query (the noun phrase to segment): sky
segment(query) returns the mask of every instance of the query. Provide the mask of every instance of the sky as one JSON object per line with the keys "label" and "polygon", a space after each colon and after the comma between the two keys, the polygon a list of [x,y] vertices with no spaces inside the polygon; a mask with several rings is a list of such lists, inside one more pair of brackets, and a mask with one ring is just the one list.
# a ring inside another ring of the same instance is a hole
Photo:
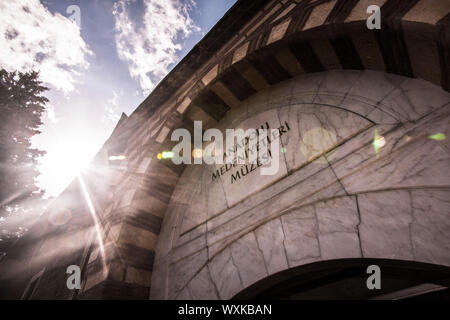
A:
{"label": "sky", "polygon": [[110,135],[122,113],[129,115],[148,95],[158,83],[193,47],[217,22],[237,0],[12,0],[0,0],[0,67],[10,71],[40,71],[40,78],[49,89],[45,95],[50,101],[43,117],[42,133],[32,138],[33,146],[48,153],[40,159],[38,185],[46,191],[46,195],[56,197],[90,161]]}

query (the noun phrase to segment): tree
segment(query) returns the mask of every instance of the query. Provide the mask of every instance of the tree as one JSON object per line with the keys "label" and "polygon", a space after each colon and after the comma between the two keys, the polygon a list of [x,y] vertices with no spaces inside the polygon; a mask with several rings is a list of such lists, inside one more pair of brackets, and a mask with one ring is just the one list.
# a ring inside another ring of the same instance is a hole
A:
{"label": "tree", "polygon": [[[48,99],[41,94],[49,89],[41,85],[38,72],[9,72],[0,68],[0,221],[4,221],[7,216],[28,211],[41,206],[44,192],[36,186],[36,179],[39,174],[37,167],[38,160],[45,152],[31,147],[31,138],[35,135],[40,133],[39,128],[42,124],[41,117]],[[11,233],[17,235],[17,231]]]}

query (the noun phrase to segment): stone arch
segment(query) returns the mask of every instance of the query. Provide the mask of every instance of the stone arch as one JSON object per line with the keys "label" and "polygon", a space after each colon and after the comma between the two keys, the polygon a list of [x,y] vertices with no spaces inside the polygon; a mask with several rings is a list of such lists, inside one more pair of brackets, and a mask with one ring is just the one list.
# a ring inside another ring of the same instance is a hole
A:
{"label": "stone arch", "polygon": [[[447,172],[449,154],[446,140],[439,142],[429,138],[435,132],[448,133],[449,94],[427,82],[373,71],[330,71],[300,76],[280,83],[258,93],[243,102],[239,110],[232,110],[219,124],[218,128],[235,127],[250,118],[253,126],[262,121],[259,115],[264,114],[270,119],[296,119],[291,125],[291,130],[301,138],[301,130],[312,121],[309,117],[305,123],[291,112],[311,114],[318,120],[319,126],[326,127],[338,137],[334,143],[310,159],[289,157],[298,140],[288,141],[280,137],[282,144],[288,150],[284,158],[286,167],[284,172],[266,182],[259,177],[251,182],[245,182],[235,190],[229,191],[230,185],[223,181],[221,186],[208,181],[212,171],[202,166],[188,166],[183,172],[171,197],[158,241],[150,298],[214,298],[227,299],[265,277],[284,270],[317,261],[352,258],[401,259],[449,266],[448,212],[449,180],[442,173]],[[378,152],[374,151],[373,141],[375,132],[383,137],[385,144]]]}

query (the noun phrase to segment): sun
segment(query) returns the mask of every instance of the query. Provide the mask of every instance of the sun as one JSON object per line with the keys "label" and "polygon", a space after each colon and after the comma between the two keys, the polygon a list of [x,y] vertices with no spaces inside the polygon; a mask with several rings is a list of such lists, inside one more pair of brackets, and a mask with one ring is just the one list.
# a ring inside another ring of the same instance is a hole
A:
{"label": "sun", "polygon": [[53,141],[47,149],[47,154],[42,157],[39,166],[40,175],[37,182],[39,187],[43,188],[46,192],[47,196],[52,196],[56,197],[60,193],[75,179],[80,172],[82,172],[93,158],[100,147],[97,141],[88,135],[80,133],[52,139]]}

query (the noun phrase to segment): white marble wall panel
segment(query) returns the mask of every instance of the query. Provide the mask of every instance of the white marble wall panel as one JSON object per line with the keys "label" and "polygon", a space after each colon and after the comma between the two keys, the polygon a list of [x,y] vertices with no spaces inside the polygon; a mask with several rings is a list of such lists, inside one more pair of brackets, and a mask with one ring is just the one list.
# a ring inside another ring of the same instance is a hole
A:
{"label": "white marble wall panel", "polygon": [[[219,299],[218,294],[215,288],[215,286],[210,275],[208,267],[204,267],[190,282],[187,288],[190,294],[190,299],[197,300],[204,300]],[[181,297],[177,297],[177,299],[182,299]]]}
{"label": "white marble wall panel", "polygon": [[258,228],[255,232],[258,244],[263,254],[264,258],[267,268],[268,273],[271,274],[284,270],[288,268],[287,258],[286,255],[286,250],[283,243],[285,239],[283,230],[280,219],[274,219]]}
{"label": "white marble wall panel", "polygon": [[319,229],[319,237],[322,259],[354,258],[362,255],[361,251],[358,232],[359,218],[357,205],[355,197],[341,197],[316,204],[315,207]]}
{"label": "white marble wall panel", "polygon": [[422,186],[450,186],[450,177],[441,173],[450,171],[450,162],[449,143],[448,138],[440,142],[429,138],[436,133],[442,133],[448,136],[450,132],[450,110],[447,106],[439,109],[416,122],[395,127],[391,130],[387,127],[374,127],[372,133],[374,139],[376,129],[383,138],[386,144],[376,152],[371,142],[350,154],[347,147],[343,146],[349,155],[337,161],[330,160],[334,171],[348,192],[355,193],[372,190],[391,188]]}
{"label": "white marble wall panel", "polygon": [[177,261],[170,265],[169,270],[169,293],[168,298],[173,299],[179,294],[193,277],[203,268],[207,261],[207,253],[206,249],[199,252],[189,256],[182,260]]}
{"label": "white marble wall panel", "polygon": [[256,238],[253,232],[250,232],[233,243],[230,247],[231,254],[234,262],[238,270],[244,286],[247,287],[257,281],[267,276],[268,275],[267,266],[266,267],[262,252],[257,243]]}
{"label": "white marble wall panel", "polygon": [[339,107],[364,117],[376,124],[397,124],[400,120],[393,115],[379,107],[378,105],[367,101],[355,96],[347,95],[343,99]]}
{"label": "white marble wall panel", "polygon": [[328,151],[334,148],[339,144],[371,126],[370,122],[358,115],[341,109],[326,106],[309,104],[302,105],[291,105],[293,106],[278,109],[278,113],[281,123],[289,123],[290,128],[290,132],[281,136],[283,146],[286,150],[285,156],[288,170],[292,171],[309,162]]}
{"label": "white marble wall panel", "polygon": [[[377,157],[373,150],[367,152],[372,152],[372,161],[365,166],[361,166],[362,163],[359,154],[354,154],[342,160],[342,163],[336,163],[335,170],[343,185],[346,190],[351,193],[355,193],[392,188],[403,188],[419,186],[437,187],[438,186],[450,186],[450,179],[446,173],[450,172],[450,154],[440,146],[439,142],[432,140],[427,137],[423,137],[416,140],[412,140],[402,147],[384,156]],[[342,171],[344,162],[347,169]],[[389,141],[389,135],[385,138]],[[351,168],[358,168],[357,170]]]}
{"label": "white marble wall panel", "polygon": [[312,73],[303,75],[298,77],[298,81],[295,81],[294,87],[292,91],[292,97],[291,102],[292,104],[305,103],[312,103],[314,99],[317,94],[319,88],[325,77],[325,73],[321,72],[322,73]]}
{"label": "white marble wall panel", "polygon": [[214,257],[211,261],[208,266],[213,281],[219,293],[219,299],[228,299],[239,292],[244,288],[240,275],[229,249],[226,249]]}
{"label": "white marble wall panel", "polygon": [[286,214],[281,217],[282,224],[285,235],[284,243],[286,250],[289,267],[294,267],[303,264],[315,261],[320,259],[320,248],[317,235],[318,227],[313,205],[304,208],[295,210]]}
{"label": "white marble wall panel", "polygon": [[389,93],[383,100],[379,102],[381,108],[386,111],[394,115],[403,121],[413,121],[418,119],[441,107],[446,104],[450,103],[450,94],[442,94],[442,90],[431,84],[417,79],[407,79],[400,83],[396,89]]}
{"label": "white marble wall panel", "polygon": [[445,265],[450,266],[450,190],[439,190],[434,189],[430,190],[411,190],[413,213],[413,222],[411,226],[411,235],[416,259],[420,261]]}
{"label": "white marble wall panel", "polygon": [[401,190],[397,191],[378,192],[358,195],[358,201],[361,218],[360,233],[363,255],[369,258],[382,258],[412,260],[414,257],[412,244],[410,236],[410,226],[413,220],[411,202],[411,198],[408,191]]}
{"label": "white marble wall panel", "polygon": [[267,108],[270,109],[287,106],[291,104],[292,95],[292,91],[294,87],[295,83],[291,81],[287,80],[279,83],[268,89],[268,99]]}

